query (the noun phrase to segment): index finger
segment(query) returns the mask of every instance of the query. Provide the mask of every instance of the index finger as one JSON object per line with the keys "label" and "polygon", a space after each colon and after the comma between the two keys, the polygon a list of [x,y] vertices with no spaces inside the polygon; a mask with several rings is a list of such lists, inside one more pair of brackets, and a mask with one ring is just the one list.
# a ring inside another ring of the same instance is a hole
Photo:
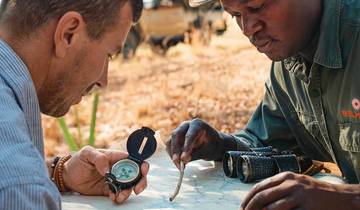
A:
{"label": "index finger", "polygon": [[119,160],[126,159],[128,157],[128,153],[116,150],[104,150],[104,153],[108,156],[109,160],[109,163],[112,165],[119,161]]}
{"label": "index finger", "polygon": [[182,123],[181,124],[180,126],[176,128],[171,137],[170,154],[172,160],[179,169],[180,160],[180,156],[182,151],[183,151],[183,147],[185,139],[185,136],[189,127],[189,123],[190,122],[186,121]]}
{"label": "index finger", "polygon": [[105,173],[109,171],[111,166],[112,165],[118,160],[126,158],[128,156],[127,153],[116,151],[98,150],[92,147],[88,146],[85,146],[79,153],[79,159],[94,166],[98,172],[100,174],[104,177]]}
{"label": "index finger", "polygon": [[198,141],[202,138],[200,137],[205,134],[205,132],[200,124],[196,123],[190,123],[188,130],[185,136],[185,140],[183,152],[181,156],[181,159],[184,163],[185,164],[191,161],[192,157],[192,153],[193,149],[202,144]]}
{"label": "index finger", "polygon": [[267,189],[278,185],[285,181],[286,179],[290,178],[291,174],[289,173],[281,173],[266,179],[255,185],[247,195],[241,205],[242,209],[246,209],[245,208],[253,197],[258,193]]}
{"label": "index finger", "polygon": [[141,179],[134,188],[134,191],[136,195],[137,195],[144,191],[144,190],[147,186],[147,176],[149,169],[149,164],[146,162],[144,162],[141,166],[141,172],[142,176]]}
{"label": "index finger", "polygon": [[113,202],[117,204],[121,204],[125,202],[129,197],[131,194],[131,189],[127,189],[123,190],[117,194],[115,194],[112,192],[109,193],[109,197]]}
{"label": "index finger", "polygon": [[128,154],[124,152],[114,150],[110,150],[94,149],[90,151],[92,152],[88,152],[88,161],[93,164],[98,171],[102,176],[104,176],[106,172],[110,171],[111,166],[117,162],[118,161],[124,159],[128,157]]}
{"label": "index finger", "polygon": [[284,207],[289,207],[287,208],[280,208],[283,209],[292,209],[298,204],[295,196],[288,196],[291,192],[292,188],[287,186],[283,184],[281,184],[266,189],[256,194],[255,195],[244,208],[246,208],[246,210],[255,210],[262,209],[266,207],[266,209],[279,209],[277,208],[269,208],[271,207],[275,207],[281,204]]}

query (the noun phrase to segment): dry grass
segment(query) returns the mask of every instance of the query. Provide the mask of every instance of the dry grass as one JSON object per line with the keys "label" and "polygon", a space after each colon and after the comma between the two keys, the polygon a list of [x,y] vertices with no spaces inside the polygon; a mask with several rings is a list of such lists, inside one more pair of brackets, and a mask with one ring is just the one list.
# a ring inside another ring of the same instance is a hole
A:
{"label": "dry grass", "polygon": [[[172,130],[183,121],[198,117],[204,119],[216,128],[225,132],[233,132],[243,128],[262,97],[264,90],[264,82],[268,76],[270,62],[265,56],[260,54],[256,50],[240,32],[231,20],[229,30],[222,36],[214,38],[210,46],[206,48],[197,48],[182,44],[170,49],[166,58],[152,54],[148,46],[142,46],[135,58],[128,62],[116,61],[111,63],[109,71],[109,84],[107,89],[101,92],[99,107],[97,127],[96,146],[106,148],[126,138],[131,131],[142,126],[149,126],[156,130],[160,130],[163,140],[167,139]],[[56,123],[52,118],[44,117],[43,122],[46,147],[46,155],[50,156],[55,154],[67,152],[68,148],[63,142],[62,136]],[[92,98],[88,96],[78,107],[80,114],[82,128],[88,135]],[[70,114],[66,119],[73,125],[73,119]],[[71,130],[75,132],[75,127]]]}

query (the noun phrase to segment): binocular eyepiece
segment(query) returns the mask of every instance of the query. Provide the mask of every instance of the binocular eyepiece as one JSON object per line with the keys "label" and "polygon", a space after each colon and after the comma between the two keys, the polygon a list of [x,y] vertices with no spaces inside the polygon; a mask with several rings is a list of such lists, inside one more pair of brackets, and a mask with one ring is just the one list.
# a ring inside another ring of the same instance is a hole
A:
{"label": "binocular eyepiece", "polygon": [[229,151],[224,154],[223,163],[223,169],[226,176],[232,178],[239,178],[242,182],[247,183],[252,182],[270,177],[274,175],[285,171],[289,171],[297,173],[302,173],[312,166],[312,160],[307,157],[298,157],[295,155],[288,152],[280,153],[273,151],[271,147],[267,147],[263,148],[257,148],[252,151]]}

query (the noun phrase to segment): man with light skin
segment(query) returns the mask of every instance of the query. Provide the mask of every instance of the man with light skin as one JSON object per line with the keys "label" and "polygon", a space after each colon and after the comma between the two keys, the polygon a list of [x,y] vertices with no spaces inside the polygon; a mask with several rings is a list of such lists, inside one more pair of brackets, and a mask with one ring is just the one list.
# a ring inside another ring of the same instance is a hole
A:
{"label": "man with light skin", "polygon": [[141,165],[142,180],[132,189],[124,190],[116,195],[110,191],[104,180],[105,173],[109,171],[112,164],[127,157],[126,153],[118,151],[98,150],[91,147],[86,147],[72,156],[68,161],[64,162],[57,184],[62,183],[62,186],[57,186],[50,180],[54,174],[54,160],[44,161],[44,151],[40,116],[40,112],[50,116],[59,117],[65,115],[71,106],[80,102],[83,96],[87,95],[94,86],[106,87],[107,83],[108,62],[111,57],[120,51],[131,25],[140,18],[142,7],[142,0],[78,0],[74,1],[62,0],[1,0],[0,32],[0,165],[0,209],[8,210],[15,209],[49,209],[53,210],[61,209],[61,197],[57,187],[63,191],[77,192],[86,195],[109,196],[113,202],[120,204],[125,201],[133,191],[137,194],[141,193],[147,186],[146,176],[149,169],[149,164],[145,162]]}
{"label": "man with light skin", "polygon": [[[232,150],[249,150],[256,147],[271,146],[281,151],[290,150],[299,155],[306,155],[316,160],[333,162],[338,165],[347,184],[332,184],[323,182],[308,176],[289,172],[281,173],[258,183],[248,194],[241,204],[241,209],[250,210],[264,209],[269,210],[319,210],[360,209],[360,86],[358,81],[360,77],[360,40],[359,36],[360,26],[360,2],[349,0],[221,0],[222,5],[227,12],[235,18],[240,28],[259,52],[264,53],[273,61],[269,79],[266,83],[266,94],[244,129],[232,135],[219,132],[201,119],[196,119],[184,122],[176,128],[167,144],[167,150],[174,163],[179,167],[180,160],[186,163],[196,159],[221,160],[224,152]],[[212,0],[190,0],[190,5],[198,6],[212,2]]]}

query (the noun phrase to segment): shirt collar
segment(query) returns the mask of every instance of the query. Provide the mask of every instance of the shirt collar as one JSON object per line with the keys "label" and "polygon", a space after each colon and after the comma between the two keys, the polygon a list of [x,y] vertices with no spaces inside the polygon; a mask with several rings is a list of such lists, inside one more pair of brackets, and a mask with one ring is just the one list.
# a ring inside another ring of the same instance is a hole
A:
{"label": "shirt collar", "polygon": [[315,54],[314,58],[314,62],[325,67],[330,68],[342,68],[342,58],[339,37],[340,16],[341,10],[342,0],[323,0],[323,14],[322,16],[319,40]]}
{"label": "shirt collar", "polygon": [[[13,49],[7,44],[4,40],[0,39],[0,58],[2,66],[4,66],[0,75],[4,77],[12,83],[17,83],[17,85],[20,83],[28,83],[28,82],[33,80],[31,80],[31,76],[26,65]],[[15,87],[17,90],[16,86]]]}

